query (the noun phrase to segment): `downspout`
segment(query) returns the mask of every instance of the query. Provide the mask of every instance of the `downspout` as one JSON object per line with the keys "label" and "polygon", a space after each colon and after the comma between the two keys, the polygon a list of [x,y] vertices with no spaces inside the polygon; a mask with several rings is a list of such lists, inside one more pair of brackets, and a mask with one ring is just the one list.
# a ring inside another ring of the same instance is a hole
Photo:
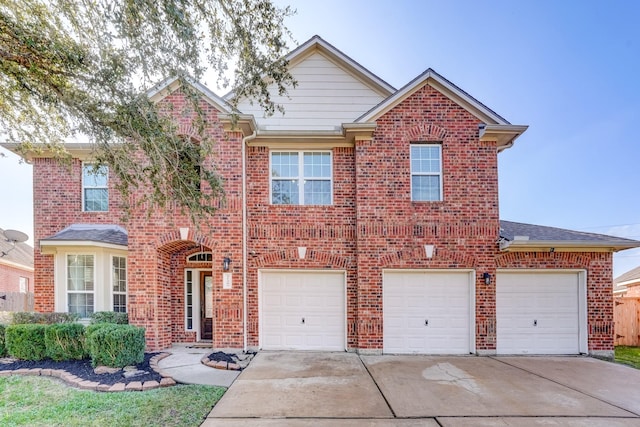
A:
{"label": "downspout", "polygon": [[243,275],[242,281],[243,283],[243,351],[246,352],[248,339],[247,332],[247,278],[248,256],[248,245],[247,240],[248,236],[247,215],[247,182],[246,171],[247,167],[246,152],[246,147],[248,142],[257,136],[257,132],[255,129],[252,134],[243,138],[242,143],[242,228],[242,241]]}

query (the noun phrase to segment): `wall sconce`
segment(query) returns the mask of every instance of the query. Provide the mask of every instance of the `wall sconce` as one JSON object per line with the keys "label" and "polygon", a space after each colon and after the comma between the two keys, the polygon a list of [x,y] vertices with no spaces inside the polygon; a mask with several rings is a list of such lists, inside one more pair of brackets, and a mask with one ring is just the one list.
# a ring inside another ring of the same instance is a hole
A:
{"label": "wall sconce", "polygon": [[488,285],[491,284],[491,277],[490,273],[486,272],[484,272],[483,275],[484,283]]}
{"label": "wall sconce", "polygon": [[222,268],[223,266],[223,271],[229,271],[231,262],[232,262],[230,258],[228,257],[224,257],[223,259]]}

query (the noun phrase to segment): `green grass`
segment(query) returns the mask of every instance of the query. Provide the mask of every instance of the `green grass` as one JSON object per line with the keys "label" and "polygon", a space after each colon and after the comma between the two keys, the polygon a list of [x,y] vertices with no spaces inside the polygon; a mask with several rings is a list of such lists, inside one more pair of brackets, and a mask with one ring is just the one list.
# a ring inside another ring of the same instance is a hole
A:
{"label": "green grass", "polygon": [[615,349],[615,361],[629,365],[635,367],[636,369],[640,369],[640,347],[617,346]]}
{"label": "green grass", "polygon": [[70,388],[60,381],[52,378],[29,376],[11,376],[0,378],[0,425],[5,426],[185,426],[199,426],[227,389],[221,387],[190,385],[181,385],[142,392],[101,393]]}

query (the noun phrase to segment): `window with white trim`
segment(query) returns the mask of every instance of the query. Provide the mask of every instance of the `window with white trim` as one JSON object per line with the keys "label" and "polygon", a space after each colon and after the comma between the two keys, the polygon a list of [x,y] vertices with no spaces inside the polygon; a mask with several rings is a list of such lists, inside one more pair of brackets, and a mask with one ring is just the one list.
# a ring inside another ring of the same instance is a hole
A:
{"label": "window with white trim", "polygon": [[189,331],[194,330],[194,315],[195,317],[194,308],[195,304],[194,297],[195,299],[194,289],[193,270],[185,270],[185,329]]}
{"label": "window with white trim", "polygon": [[289,151],[285,152],[273,151],[271,155],[271,204],[300,205],[332,205],[332,159],[331,152],[315,151],[304,152],[300,151]]}
{"label": "window with white trim", "polygon": [[415,143],[410,145],[411,171],[411,201],[440,201],[443,199],[442,194],[442,149],[441,144],[421,144]]}
{"label": "window with white trim", "polygon": [[94,264],[95,262],[94,255],[67,255],[67,308],[69,313],[76,313],[82,318],[88,318],[94,311],[94,293],[95,273]]}
{"label": "window with white trim", "polygon": [[112,289],[113,311],[116,312],[127,312],[127,282],[126,261],[126,257],[116,256],[112,256]]}
{"label": "window with white trim", "polygon": [[29,278],[25,277],[19,277],[19,292],[22,293],[27,293],[29,290]]}
{"label": "window with white trim", "polygon": [[83,211],[92,212],[108,211],[108,166],[101,166],[96,169],[94,165],[90,163],[85,163],[82,167],[82,195]]}

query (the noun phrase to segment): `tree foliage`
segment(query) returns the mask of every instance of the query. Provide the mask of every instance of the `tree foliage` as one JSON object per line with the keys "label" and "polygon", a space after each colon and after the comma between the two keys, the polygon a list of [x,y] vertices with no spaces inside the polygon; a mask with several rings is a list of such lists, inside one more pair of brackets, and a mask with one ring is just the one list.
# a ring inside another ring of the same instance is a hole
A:
{"label": "tree foliage", "polygon": [[[63,143],[84,138],[93,143],[96,165],[108,164],[116,178],[115,183],[127,201],[135,188],[146,188],[144,202],[151,208],[178,206],[198,220],[214,212],[217,205],[203,200],[223,196],[222,183],[213,165],[200,164],[194,169],[194,163],[210,154],[214,143],[206,134],[207,121],[199,106],[197,94],[186,85],[181,85],[191,101],[189,106],[197,115],[198,144],[186,143],[175,123],[147,97],[146,90],[167,78],[177,77],[184,82],[191,76],[198,81],[206,71],[215,75],[217,86],[228,87],[228,64],[234,65],[232,107],[241,98],[256,100],[268,115],[280,108],[270,98],[266,85],[273,82],[281,95],[295,82],[287,70],[285,56],[290,35],[282,21],[293,12],[288,8],[278,8],[269,0],[2,0],[0,7],[0,141],[19,143],[24,151],[46,149],[61,157],[69,156]],[[200,180],[206,182],[206,193],[200,191]]]}

